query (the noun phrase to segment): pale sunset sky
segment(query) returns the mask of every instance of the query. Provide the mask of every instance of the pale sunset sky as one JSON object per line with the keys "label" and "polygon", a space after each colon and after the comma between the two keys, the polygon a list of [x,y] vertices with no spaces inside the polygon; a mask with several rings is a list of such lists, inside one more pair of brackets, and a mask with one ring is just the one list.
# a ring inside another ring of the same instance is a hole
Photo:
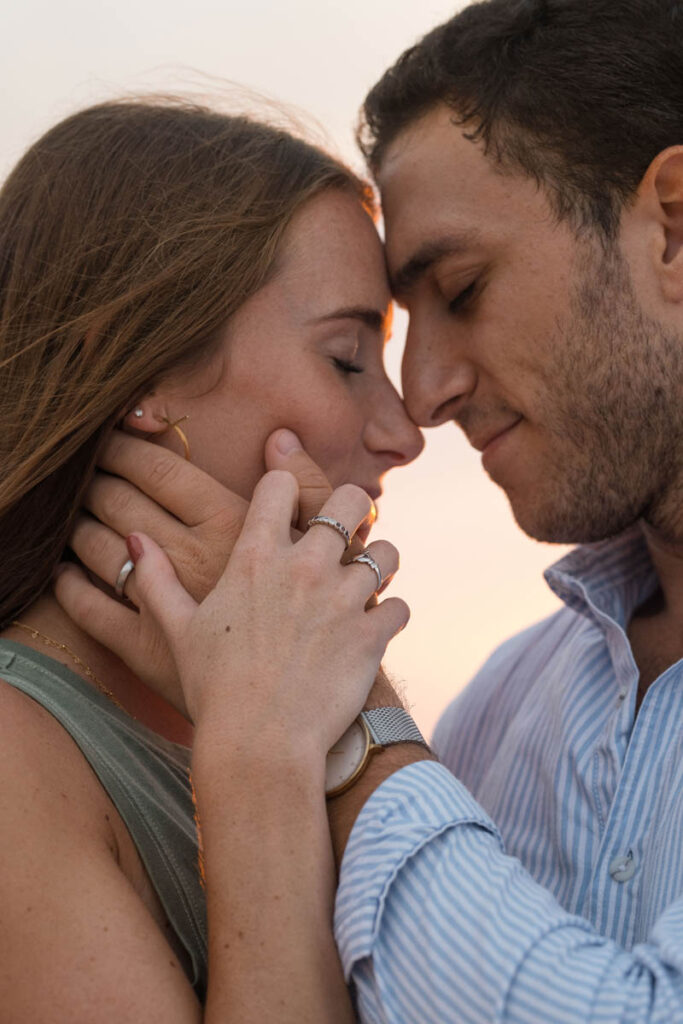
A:
{"label": "pale sunset sky", "polygon": [[[437,0],[248,0],[163,0],[24,0],[4,7],[0,22],[0,90],[2,94],[0,168],[3,176],[31,141],[64,115],[98,100],[144,91],[190,92],[223,97],[229,80],[308,112],[321,125],[330,146],[362,171],[353,140],[353,125],[365,92],[404,49],[465,4]],[[385,664],[402,683],[416,719],[425,733],[430,733],[439,714],[500,640],[559,607],[542,578],[542,570],[565,550],[532,542],[516,528],[504,495],[486,478],[479,457],[453,425],[428,432],[426,450],[417,463],[388,477],[375,536],[392,540],[402,552],[402,569],[390,592],[402,595],[412,607],[412,623],[390,648]],[[405,318],[399,313],[386,359],[393,378],[398,384]]]}

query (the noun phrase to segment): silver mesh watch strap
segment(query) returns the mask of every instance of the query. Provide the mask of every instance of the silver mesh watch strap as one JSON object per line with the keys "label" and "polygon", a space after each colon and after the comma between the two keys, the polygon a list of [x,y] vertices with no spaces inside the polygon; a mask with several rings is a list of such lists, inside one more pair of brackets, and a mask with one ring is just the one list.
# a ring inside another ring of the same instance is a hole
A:
{"label": "silver mesh watch strap", "polygon": [[363,711],[360,716],[366,723],[374,743],[383,746],[388,746],[403,742],[412,742],[429,747],[411,716],[404,709],[394,706],[388,706]]}

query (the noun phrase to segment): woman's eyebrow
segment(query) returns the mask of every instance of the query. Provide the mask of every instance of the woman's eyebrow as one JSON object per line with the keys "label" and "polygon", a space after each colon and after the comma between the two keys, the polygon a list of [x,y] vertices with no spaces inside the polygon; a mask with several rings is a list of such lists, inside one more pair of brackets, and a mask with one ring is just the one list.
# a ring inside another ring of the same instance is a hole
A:
{"label": "woman's eyebrow", "polygon": [[307,323],[320,323],[340,319],[353,319],[359,321],[372,330],[379,333],[385,331],[389,317],[389,313],[370,308],[352,306],[354,307],[342,307],[324,315],[312,319]]}

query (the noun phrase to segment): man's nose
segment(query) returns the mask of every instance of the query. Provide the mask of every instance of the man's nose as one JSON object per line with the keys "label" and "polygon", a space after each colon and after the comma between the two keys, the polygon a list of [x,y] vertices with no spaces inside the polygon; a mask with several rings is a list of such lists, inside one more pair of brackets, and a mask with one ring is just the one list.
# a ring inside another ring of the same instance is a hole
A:
{"label": "man's nose", "polygon": [[476,368],[459,350],[456,342],[426,325],[421,329],[411,321],[409,325],[402,365],[402,384],[405,404],[408,414],[415,423],[423,427],[434,427],[453,418],[462,398],[472,393],[476,384]]}

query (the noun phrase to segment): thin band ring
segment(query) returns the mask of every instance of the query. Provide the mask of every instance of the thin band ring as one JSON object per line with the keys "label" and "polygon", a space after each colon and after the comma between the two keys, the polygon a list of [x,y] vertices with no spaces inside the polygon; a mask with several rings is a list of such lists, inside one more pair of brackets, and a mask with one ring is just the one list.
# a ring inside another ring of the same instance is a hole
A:
{"label": "thin band ring", "polygon": [[344,539],[346,548],[347,549],[351,546],[351,538],[349,532],[343,524],[329,516],[323,515],[315,515],[308,522],[308,527],[316,525],[321,525],[329,527],[339,534]]}
{"label": "thin band ring", "polygon": [[377,587],[374,593],[377,593],[381,588],[383,584],[383,579],[381,570],[377,562],[368,551],[365,551],[350,559],[348,564],[358,563],[368,565],[375,573],[377,580]]}
{"label": "thin band ring", "polygon": [[120,598],[124,597],[124,590],[127,579],[133,571],[135,567],[134,562],[129,558],[123,565],[118,574],[114,587],[116,595]]}

